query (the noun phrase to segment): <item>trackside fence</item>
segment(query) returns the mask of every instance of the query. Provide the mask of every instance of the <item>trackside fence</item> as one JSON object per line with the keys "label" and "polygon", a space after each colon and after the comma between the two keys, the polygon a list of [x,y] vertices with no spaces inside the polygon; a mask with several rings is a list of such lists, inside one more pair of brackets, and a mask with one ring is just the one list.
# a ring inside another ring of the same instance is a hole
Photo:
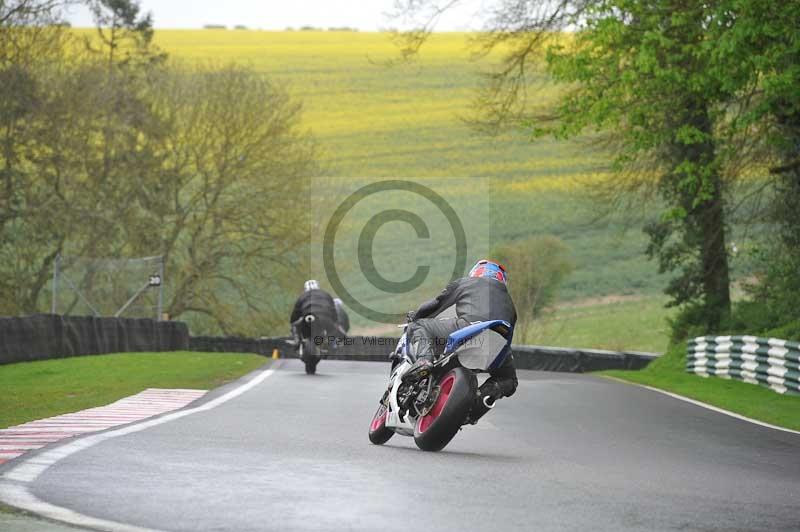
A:
{"label": "trackside fence", "polygon": [[[563,348],[556,347],[512,345],[512,349],[515,365],[518,369],[579,373],[602,370],[617,369],[642,369],[658,356],[652,353],[607,351],[603,350]],[[249,352],[269,356],[276,352],[282,358],[297,358],[297,353],[286,337],[268,337],[257,339],[234,337],[203,337],[190,338],[190,350],[212,352]],[[388,362],[390,352],[396,347],[398,337],[350,336],[335,349],[330,349],[327,359],[334,360],[350,360]]]}
{"label": "trackside fence", "polygon": [[86,355],[127,352],[184,350],[189,348],[189,332],[186,323],[171,321],[158,321],[142,318],[124,318],[81,316],[64,316],[49,314],[39,314],[25,317],[0,317],[0,364],[41,360]]}
{"label": "trackside fence", "polygon": [[[298,353],[287,337],[265,337],[261,338],[190,336],[186,323],[171,321],[158,321],[150,319],[109,318],[41,314],[24,317],[0,317],[0,364],[95,354],[143,351],[161,351],[188,350],[203,352],[224,352],[255,353],[267,357],[296,358]],[[516,367],[522,369],[579,373],[610,369],[641,369],[658,356],[649,353],[623,352],[538,346],[512,345],[512,351]],[[335,349],[329,349],[328,359],[389,362],[389,353],[395,348],[398,338],[375,336],[351,336],[336,344]]]}
{"label": "trackside fence", "polygon": [[686,371],[703,376],[716,376],[728,379],[734,379],[767,387],[781,394],[800,394],[800,343],[780,339],[749,336],[705,336],[695,338],[688,343],[687,363]]}

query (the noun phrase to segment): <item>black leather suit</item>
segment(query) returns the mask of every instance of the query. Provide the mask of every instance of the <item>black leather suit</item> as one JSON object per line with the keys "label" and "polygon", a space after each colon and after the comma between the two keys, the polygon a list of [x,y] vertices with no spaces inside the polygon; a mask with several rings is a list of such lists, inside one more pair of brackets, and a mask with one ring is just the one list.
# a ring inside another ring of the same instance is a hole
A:
{"label": "black leather suit", "polygon": [[[435,298],[422,304],[414,314],[412,323],[409,324],[408,335],[411,352],[418,358],[427,358],[431,360],[442,352],[449,334],[474,322],[492,320],[504,320],[514,325],[517,317],[515,307],[505,284],[490,278],[478,277],[466,277],[452,282]],[[515,392],[518,382],[512,356],[508,357],[502,366],[490,372],[490,379],[480,388],[487,389],[495,382],[504,396],[510,396]],[[455,317],[436,318],[451,306],[455,308]]]}

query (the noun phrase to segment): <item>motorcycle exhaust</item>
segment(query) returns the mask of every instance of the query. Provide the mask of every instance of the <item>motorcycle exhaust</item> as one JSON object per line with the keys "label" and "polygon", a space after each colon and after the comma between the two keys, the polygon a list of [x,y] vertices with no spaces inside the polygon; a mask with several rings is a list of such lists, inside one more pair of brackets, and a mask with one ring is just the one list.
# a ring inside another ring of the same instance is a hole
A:
{"label": "motorcycle exhaust", "polygon": [[307,323],[311,323],[315,321],[315,316],[311,315],[307,315],[306,317],[305,315],[304,321]]}
{"label": "motorcycle exhaust", "polygon": [[474,425],[477,424],[478,420],[490,410],[494,408],[496,401],[492,396],[481,396],[479,404],[474,405],[474,406],[468,417],[467,423]]}
{"label": "motorcycle exhaust", "polygon": [[489,409],[493,409],[494,408],[496,404],[496,400],[491,396],[484,396],[482,400],[484,406]]}

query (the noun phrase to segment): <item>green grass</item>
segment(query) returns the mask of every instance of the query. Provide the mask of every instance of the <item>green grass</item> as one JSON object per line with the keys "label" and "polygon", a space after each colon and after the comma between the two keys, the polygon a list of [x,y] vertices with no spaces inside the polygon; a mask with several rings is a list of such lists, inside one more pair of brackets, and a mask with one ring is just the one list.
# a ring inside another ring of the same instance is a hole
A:
{"label": "green grass", "polygon": [[76,532],[78,529],[65,524],[60,524],[47,520],[28,511],[5,505],[0,502],[0,530],[17,531],[37,531],[58,532]]}
{"label": "green grass", "polygon": [[685,345],[679,345],[670,349],[667,354],[653,362],[645,369],[638,371],[606,371],[599,374],[651,386],[691,398],[764,422],[800,431],[800,396],[781,395],[765,387],[742,382],[714,377],[705,378],[685,372]]}
{"label": "green grass", "polygon": [[133,353],[75,357],[64,359],[19,363],[0,366],[0,388],[2,395],[0,406],[0,429],[33,420],[107,404],[149,388],[174,388],[209,389],[233,380],[265,364],[264,357],[252,354],[199,353],[195,352],[168,352],[164,353]]}
{"label": "green grass", "polygon": [[635,296],[627,298],[600,299],[596,301],[564,306],[539,318],[525,334],[515,334],[515,341],[519,343],[581,348],[606,349],[616,351],[640,351],[658,353],[663,353],[666,349],[669,337],[669,332],[666,318],[672,314],[672,310],[664,308],[666,298],[662,296],[652,296],[646,297]]}

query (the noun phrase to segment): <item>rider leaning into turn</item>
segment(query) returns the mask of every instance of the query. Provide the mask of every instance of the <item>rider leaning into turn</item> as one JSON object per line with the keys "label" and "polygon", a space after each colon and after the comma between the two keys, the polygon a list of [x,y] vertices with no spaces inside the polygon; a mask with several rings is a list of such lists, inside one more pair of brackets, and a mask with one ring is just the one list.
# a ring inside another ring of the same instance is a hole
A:
{"label": "rider leaning into turn", "polygon": [[[514,327],[517,315],[514,305],[506,286],[507,276],[505,268],[498,263],[490,260],[480,260],[474,266],[467,277],[451,282],[437,297],[424,303],[414,312],[409,314],[410,323],[408,329],[410,351],[417,359],[406,375],[421,374],[430,370],[435,355],[442,354],[448,335],[474,322],[492,320],[506,320]],[[514,395],[518,382],[512,358],[508,357],[501,367],[490,371],[490,377],[480,388],[481,397],[491,396],[493,400]],[[455,306],[456,317],[436,319],[438,315],[451,306]]]}

